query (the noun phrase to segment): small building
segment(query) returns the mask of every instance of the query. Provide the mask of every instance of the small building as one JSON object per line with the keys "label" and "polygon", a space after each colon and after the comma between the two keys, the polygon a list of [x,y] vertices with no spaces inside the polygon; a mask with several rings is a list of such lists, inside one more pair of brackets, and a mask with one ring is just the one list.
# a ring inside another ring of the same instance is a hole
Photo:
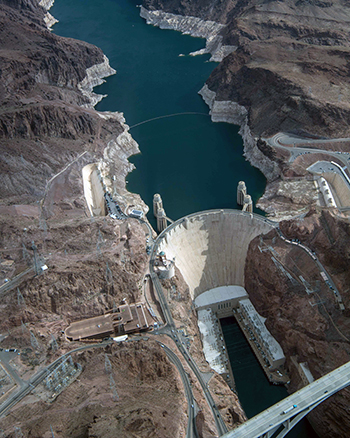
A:
{"label": "small building", "polygon": [[298,371],[302,381],[304,385],[305,386],[313,382],[314,380],[314,378],[310,370],[307,362],[303,362],[298,364]]}
{"label": "small building", "polygon": [[158,276],[161,279],[170,279],[175,276],[175,261],[173,260],[168,260],[163,250],[156,257],[156,259],[154,265],[154,271]]}

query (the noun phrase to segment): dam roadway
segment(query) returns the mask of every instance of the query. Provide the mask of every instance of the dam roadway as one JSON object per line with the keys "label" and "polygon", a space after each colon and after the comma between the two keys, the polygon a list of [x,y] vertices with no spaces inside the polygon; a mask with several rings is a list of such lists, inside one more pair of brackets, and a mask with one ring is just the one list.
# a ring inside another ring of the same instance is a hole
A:
{"label": "dam roadway", "polygon": [[350,361],[344,365],[327,374],[257,415],[223,436],[223,438],[260,438],[258,437],[270,438],[282,425],[283,429],[275,438],[283,438],[293,426],[313,409],[333,394],[346,387],[350,384]]}

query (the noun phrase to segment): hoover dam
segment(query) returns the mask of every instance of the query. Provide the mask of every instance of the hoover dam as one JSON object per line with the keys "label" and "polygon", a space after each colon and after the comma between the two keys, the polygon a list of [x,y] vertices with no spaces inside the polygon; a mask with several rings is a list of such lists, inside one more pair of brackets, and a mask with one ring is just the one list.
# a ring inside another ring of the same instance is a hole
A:
{"label": "hoover dam", "polygon": [[228,209],[220,209],[199,212],[184,217],[175,222],[164,230],[157,240],[155,252],[165,252],[167,259],[175,259],[176,264],[189,288],[193,300],[204,292],[222,286],[236,285],[244,287],[244,270],[247,252],[250,243],[256,236],[267,233],[277,227],[277,224],[256,214]]}

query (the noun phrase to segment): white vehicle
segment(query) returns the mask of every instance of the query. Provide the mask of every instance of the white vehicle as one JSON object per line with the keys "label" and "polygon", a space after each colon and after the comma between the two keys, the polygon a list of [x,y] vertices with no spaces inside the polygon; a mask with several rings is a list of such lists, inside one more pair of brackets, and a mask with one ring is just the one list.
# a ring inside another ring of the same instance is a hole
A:
{"label": "white vehicle", "polygon": [[131,211],[129,216],[134,218],[141,219],[143,216],[143,212],[139,210],[134,209]]}
{"label": "white vehicle", "polygon": [[114,342],[122,342],[127,340],[128,339],[128,335],[121,335],[123,336],[114,337],[112,338]]}
{"label": "white vehicle", "polygon": [[292,405],[292,406],[288,408],[281,413],[281,415],[286,414],[290,412],[296,408],[297,408],[297,405]]}

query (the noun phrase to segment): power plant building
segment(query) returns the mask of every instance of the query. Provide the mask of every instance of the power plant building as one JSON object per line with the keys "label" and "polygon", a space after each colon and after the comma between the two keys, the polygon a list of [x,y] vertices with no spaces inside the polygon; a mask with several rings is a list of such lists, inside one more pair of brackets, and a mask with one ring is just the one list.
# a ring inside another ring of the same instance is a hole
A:
{"label": "power plant building", "polygon": [[269,363],[269,368],[274,369],[284,365],[285,357],[282,348],[265,326],[265,319],[258,313],[249,299],[244,299],[239,302],[238,314],[240,312],[245,328],[250,332],[251,336],[254,336],[260,348],[264,353]]}
{"label": "power plant building", "polygon": [[216,314],[218,318],[224,318],[233,315],[233,309],[238,307],[240,300],[248,297],[246,290],[241,286],[221,286],[216,288],[208,290],[197,297],[194,301],[195,307],[197,311],[209,308],[213,310]]}
{"label": "power plant building", "polygon": [[147,330],[150,328],[151,321],[153,322],[152,318],[142,302],[130,305],[126,304],[120,306],[116,310],[112,310],[106,314],[86,319],[71,323],[66,329],[65,332],[67,339],[71,341],[76,341],[92,339],[99,339],[112,336],[120,335]]}

